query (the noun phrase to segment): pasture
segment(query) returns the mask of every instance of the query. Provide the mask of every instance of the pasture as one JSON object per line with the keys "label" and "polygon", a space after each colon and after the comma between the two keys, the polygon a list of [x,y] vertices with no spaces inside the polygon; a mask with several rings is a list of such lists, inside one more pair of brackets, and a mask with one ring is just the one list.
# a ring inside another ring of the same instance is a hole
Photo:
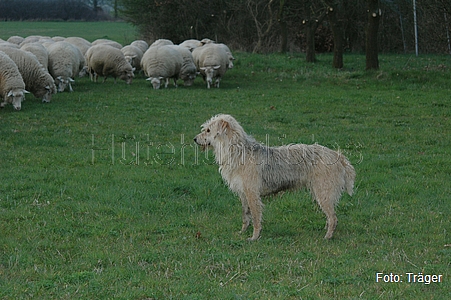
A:
{"label": "pasture", "polygon": [[[303,53],[260,55],[236,52],[235,68],[227,72],[219,88],[207,89],[199,77],[193,86],[153,90],[144,77],[138,75],[130,86],[121,81],[92,82],[87,78],[76,78],[73,91],[54,95],[51,103],[45,104],[29,95],[18,113],[9,105],[0,111],[0,299],[389,299],[447,299],[451,294],[451,206],[449,200],[451,189],[450,151],[451,147],[451,60],[449,56],[380,55],[381,70],[365,73],[365,55],[349,54],[345,56],[345,70],[331,69],[332,54],[318,55],[318,63],[307,65]],[[344,195],[337,209],[339,223],[332,240],[323,241],[325,218],[307,192],[289,192],[265,199],[262,239],[251,243],[247,241],[252,231],[240,236],[241,206],[238,198],[229,191],[223,182],[211,154],[201,152],[192,140],[203,122],[218,113],[229,113],[236,117],[246,131],[263,143],[273,146],[290,143],[318,143],[343,152],[355,167],[357,173],[354,197]],[[57,31],[55,35],[80,36],[93,40],[94,32],[66,33]],[[124,35],[121,28],[108,35],[112,40]],[[134,31],[127,27],[125,33],[132,36]],[[108,28],[125,24],[107,23]],[[55,28],[71,23],[54,23]],[[13,35],[28,36],[17,31]]]}

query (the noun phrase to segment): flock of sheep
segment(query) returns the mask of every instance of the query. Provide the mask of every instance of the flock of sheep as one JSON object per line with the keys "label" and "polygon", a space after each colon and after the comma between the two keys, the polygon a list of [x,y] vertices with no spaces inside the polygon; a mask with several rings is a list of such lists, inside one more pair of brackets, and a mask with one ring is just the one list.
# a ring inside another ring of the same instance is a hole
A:
{"label": "flock of sheep", "polygon": [[162,83],[167,87],[170,79],[174,79],[174,85],[177,86],[177,79],[183,80],[186,87],[192,85],[196,75],[201,74],[209,89],[212,85],[218,87],[221,79],[228,69],[232,68],[234,58],[229,48],[224,44],[216,43],[210,39],[196,40],[187,40],[178,45],[174,45],[172,41],[165,39],[158,39],[150,45],[145,40],[135,40],[130,45],[124,46],[112,40],[100,39],[90,42],[80,37],[54,37],[30,36],[25,38],[17,36],[12,36],[6,41],[0,39],[0,95],[2,108],[9,103],[13,105],[15,110],[20,110],[22,102],[25,98],[25,94],[30,93],[44,102],[50,102],[52,95],[65,90],[73,91],[71,84],[77,76],[83,76],[89,74],[92,81],[97,81],[98,76],[104,77],[104,82],[109,75],[115,79],[119,78],[130,84],[134,77],[134,73],[142,71],[155,89],[159,89]]}

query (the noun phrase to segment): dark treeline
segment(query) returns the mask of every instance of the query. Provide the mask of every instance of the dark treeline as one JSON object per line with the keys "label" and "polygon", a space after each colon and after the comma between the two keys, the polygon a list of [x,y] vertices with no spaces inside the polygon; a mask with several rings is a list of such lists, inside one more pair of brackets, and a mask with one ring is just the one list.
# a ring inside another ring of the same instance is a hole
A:
{"label": "dark treeline", "polygon": [[98,21],[111,19],[110,15],[103,12],[100,8],[94,9],[85,2],[78,0],[0,0],[0,20],[5,21],[39,20],[65,20],[75,20]]}
{"label": "dark treeline", "polygon": [[[345,52],[364,52],[366,31],[368,22],[368,0],[186,0],[0,0],[0,20],[100,20],[111,19],[111,15],[102,11],[97,5],[104,4],[114,7],[120,16],[136,26],[144,38],[149,41],[160,38],[170,39],[176,43],[193,38],[200,39],[207,37],[227,44],[234,49],[259,52],[292,51],[305,51],[312,47],[317,52],[325,52],[334,51],[334,35],[340,36],[341,46]],[[378,26],[378,52],[402,53],[415,51],[414,9],[412,0],[376,0],[381,13]],[[416,0],[416,15],[418,34],[418,46],[421,53],[451,53],[450,31],[451,25],[451,0]],[[314,35],[314,46],[310,37]]]}
{"label": "dark treeline", "polygon": [[[208,37],[226,43],[237,49],[260,52],[289,51],[305,51],[307,34],[311,28],[315,29],[315,48],[317,52],[333,51],[334,42],[330,20],[335,20],[335,25],[339,26],[342,33],[344,51],[365,51],[365,32],[368,21],[367,7],[368,0],[198,0],[194,1],[184,0],[122,0],[123,15],[140,29],[141,33],[150,39],[167,38],[177,42],[187,39]],[[380,0],[378,4],[381,12],[379,27],[379,51],[384,52],[413,52],[415,48],[413,0]],[[451,0],[417,0],[416,5],[419,43],[422,52],[449,53],[449,32],[451,25]],[[329,7],[333,7],[335,19],[330,18]]]}

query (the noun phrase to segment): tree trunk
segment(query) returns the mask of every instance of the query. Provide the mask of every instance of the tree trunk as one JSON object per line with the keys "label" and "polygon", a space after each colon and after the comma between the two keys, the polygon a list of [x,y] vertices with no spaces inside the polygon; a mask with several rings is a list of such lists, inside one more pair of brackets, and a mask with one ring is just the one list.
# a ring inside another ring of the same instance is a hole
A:
{"label": "tree trunk", "polygon": [[287,24],[284,18],[284,14],[285,0],[280,0],[279,5],[279,11],[277,16],[277,20],[279,24],[280,28],[280,35],[281,39],[280,44],[280,52],[283,53],[287,52],[288,48],[287,46],[288,44],[288,33]]}
{"label": "tree trunk", "polygon": [[303,22],[306,27],[306,61],[309,62],[314,62],[316,61],[315,48],[315,33],[318,26],[316,20],[312,20],[312,21],[305,20]]}
{"label": "tree trunk", "polygon": [[338,5],[333,2],[335,1],[326,1],[329,6],[327,9],[327,14],[334,40],[334,53],[332,67],[339,69],[343,68],[343,30],[341,25],[338,19],[337,14],[339,13],[338,9]]}
{"label": "tree trunk", "polygon": [[379,69],[378,52],[378,33],[379,23],[381,15],[381,11],[379,7],[379,0],[368,0],[368,21],[366,33],[366,70],[375,70]]}

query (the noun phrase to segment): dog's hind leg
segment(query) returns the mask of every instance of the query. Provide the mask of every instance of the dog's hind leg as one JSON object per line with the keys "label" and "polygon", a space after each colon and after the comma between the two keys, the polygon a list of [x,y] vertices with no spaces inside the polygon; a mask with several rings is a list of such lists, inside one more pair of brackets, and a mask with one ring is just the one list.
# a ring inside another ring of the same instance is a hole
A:
{"label": "dog's hind leg", "polygon": [[246,198],[252,218],[253,226],[253,233],[252,237],[247,240],[252,241],[253,241],[257,240],[260,236],[260,235],[262,228],[262,216],[263,204],[260,199],[259,195],[251,192],[247,192],[246,194]]}
{"label": "dog's hind leg", "polygon": [[319,190],[314,187],[312,191],[314,197],[317,201],[323,212],[325,213],[327,220],[326,224],[327,232],[324,238],[327,239],[331,239],[336,228],[338,221],[335,211],[335,202],[334,196],[328,190],[323,187]]}
{"label": "dog's hind leg", "polygon": [[239,196],[242,204],[242,226],[241,233],[244,233],[248,228],[250,224],[251,218],[251,213],[248,202],[245,195],[243,194]]}

